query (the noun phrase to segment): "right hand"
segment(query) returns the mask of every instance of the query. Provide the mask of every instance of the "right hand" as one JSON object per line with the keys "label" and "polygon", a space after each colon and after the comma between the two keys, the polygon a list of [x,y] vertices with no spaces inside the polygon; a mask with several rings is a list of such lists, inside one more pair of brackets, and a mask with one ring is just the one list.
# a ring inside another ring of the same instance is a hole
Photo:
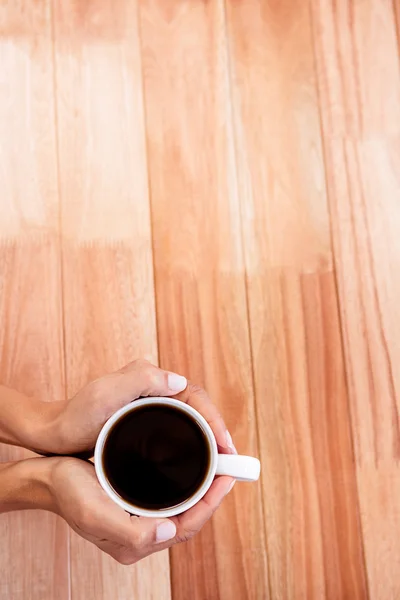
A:
{"label": "right hand", "polygon": [[186,512],[170,519],[160,518],[147,518],[132,516],[115,504],[107,495],[99,484],[92,464],[76,458],[68,457],[35,459],[42,463],[46,460],[49,467],[49,475],[47,482],[53,502],[52,510],[64,518],[68,523],[80,536],[94,544],[122,564],[132,564],[155,552],[169,547],[176,543],[188,540],[198,532],[219,506],[225,496],[230,490],[234,482],[232,478],[225,476],[216,478],[207,493],[195,506]]}
{"label": "right hand", "polygon": [[101,429],[110,416],[122,407],[141,397],[152,396],[165,396],[174,397],[191,405],[203,415],[209,423],[214,433],[217,442],[222,452],[229,453],[236,452],[223,420],[217,408],[211,401],[206,392],[198,386],[186,381],[185,377],[163,370],[143,359],[139,359],[130,363],[118,371],[104,376],[88,384],[69,400],[60,402],[46,403],[42,404],[43,414],[47,410],[48,418],[44,418],[41,433],[32,440],[30,447],[39,448],[46,453],[72,455],[92,452]]}

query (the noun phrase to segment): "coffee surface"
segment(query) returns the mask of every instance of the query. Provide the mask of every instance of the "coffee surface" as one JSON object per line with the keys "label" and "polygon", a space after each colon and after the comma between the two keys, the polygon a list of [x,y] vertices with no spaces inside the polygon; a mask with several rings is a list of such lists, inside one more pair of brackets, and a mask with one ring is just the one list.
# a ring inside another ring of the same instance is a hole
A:
{"label": "coffee surface", "polygon": [[140,508],[151,509],[163,509],[179,505],[194,494],[206,478],[210,461],[210,451],[208,442],[202,430],[192,417],[174,407],[155,405],[141,407],[119,419],[109,433],[104,446],[103,457],[103,466],[106,477],[117,494],[126,501]]}

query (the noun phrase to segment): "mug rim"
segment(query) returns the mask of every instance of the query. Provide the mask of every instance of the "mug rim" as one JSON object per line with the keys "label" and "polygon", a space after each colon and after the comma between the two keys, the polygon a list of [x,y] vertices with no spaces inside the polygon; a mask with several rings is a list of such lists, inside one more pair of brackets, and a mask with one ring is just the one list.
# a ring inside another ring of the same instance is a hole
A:
{"label": "mug rim", "polygon": [[[94,455],[94,464],[97,477],[102,488],[113,501],[126,511],[137,516],[163,518],[175,516],[189,509],[199,502],[209,489],[214,479],[217,467],[218,455],[218,447],[213,431],[204,417],[195,409],[186,403],[173,398],[163,397],[151,397],[135,400],[115,412],[104,424],[97,438]],[[196,492],[186,500],[177,505],[163,509],[146,509],[135,506],[122,498],[113,488],[105,475],[102,461],[103,449],[110,431],[116,422],[123,416],[134,411],[143,406],[156,405],[173,406],[193,417],[206,436],[210,449],[210,465],[206,476],[203,482]]]}

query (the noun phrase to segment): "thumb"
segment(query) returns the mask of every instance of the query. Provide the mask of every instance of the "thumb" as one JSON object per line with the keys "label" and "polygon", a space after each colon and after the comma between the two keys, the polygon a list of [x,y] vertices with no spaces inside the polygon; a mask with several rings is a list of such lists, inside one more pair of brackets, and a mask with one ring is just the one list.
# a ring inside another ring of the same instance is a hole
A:
{"label": "thumb", "polygon": [[112,386],[112,392],[109,397],[114,399],[114,409],[122,406],[140,397],[151,396],[170,396],[175,395],[184,390],[187,386],[187,382],[186,378],[180,375],[163,370],[145,360],[141,359],[128,364],[108,379],[108,383]]}
{"label": "thumb", "polygon": [[150,552],[156,550],[157,545],[161,545],[172,541],[176,535],[176,526],[172,520],[166,519],[157,519],[131,516],[131,523],[132,527],[130,535],[130,543],[135,553],[144,556]]}

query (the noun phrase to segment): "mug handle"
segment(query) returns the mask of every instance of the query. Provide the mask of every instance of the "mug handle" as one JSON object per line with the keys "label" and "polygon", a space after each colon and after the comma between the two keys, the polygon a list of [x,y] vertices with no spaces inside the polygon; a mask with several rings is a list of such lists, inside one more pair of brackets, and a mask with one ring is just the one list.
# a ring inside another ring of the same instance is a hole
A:
{"label": "mug handle", "polygon": [[233,477],[239,481],[245,481],[249,482],[258,480],[260,473],[260,462],[257,458],[243,455],[219,454],[217,464],[216,475],[225,475]]}

